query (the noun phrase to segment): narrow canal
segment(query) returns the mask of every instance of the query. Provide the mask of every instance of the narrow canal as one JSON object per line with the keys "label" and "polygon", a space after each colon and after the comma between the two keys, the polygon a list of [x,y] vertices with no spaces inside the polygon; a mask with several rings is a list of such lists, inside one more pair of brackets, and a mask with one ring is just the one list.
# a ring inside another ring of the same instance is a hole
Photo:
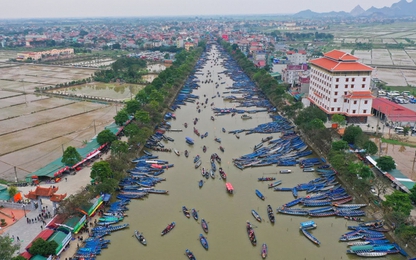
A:
{"label": "narrow canal", "polygon": [[[338,217],[318,218],[313,219],[318,227],[310,232],[322,242],[320,246],[314,245],[299,232],[300,222],[308,220],[308,217],[302,217],[276,214],[276,224],[271,224],[267,217],[266,208],[269,203],[274,211],[283,204],[293,200],[291,192],[277,192],[267,188],[267,182],[258,182],[256,178],[267,176],[282,180],[282,187],[292,187],[298,184],[307,182],[318,177],[315,173],[305,173],[297,166],[292,168],[292,174],[278,174],[279,170],[286,168],[273,166],[246,169],[241,171],[232,164],[232,159],[252,152],[254,145],[259,143],[266,135],[256,134],[246,135],[242,133],[239,140],[233,135],[220,131],[223,127],[227,130],[250,128],[271,121],[267,113],[251,114],[253,119],[243,120],[238,113],[233,118],[230,114],[223,116],[216,116],[214,122],[210,118],[213,114],[210,105],[213,101],[215,107],[232,107],[236,105],[218,97],[212,98],[219,91],[222,97],[226,86],[231,86],[233,82],[225,74],[217,74],[225,70],[220,59],[216,66],[212,59],[220,54],[214,45],[208,57],[210,57],[203,70],[203,75],[198,75],[201,87],[192,93],[200,97],[199,102],[205,101],[204,95],[209,98],[208,105],[198,113],[196,103],[190,103],[175,112],[177,120],[171,120],[172,128],[183,129],[183,132],[166,132],[167,136],[174,138],[174,142],[164,143],[167,148],[177,149],[182,153],[179,157],[173,153],[153,152],[163,160],[167,160],[175,165],[161,176],[168,180],[157,185],[157,189],[169,189],[169,195],[152,194],[144,200],[133,200],[129,205],[128,217],[123,221],[130,224],[129,229],[112,233],[107,239],[111,239],[111,243],[97,259],[188,259],[184,254],[185,249],[190,249],[198,259],[261,259],[260,252],[262,243],[267,243],[269,250],[268,259],[318,260],[349,259],[359,259],[359,257],[346,254],[347,247],[346,243],[338,242],[339,237],[348,231],[346,225],[357,225]],[[227,175],[227,181],[234,185],[235,193],[230,196],[226,191],[224,181],[219,179],[217,170],[215,179],[206,179],[203,188],[198,188],[198,181],[202,179],[200,169],[194,169],[193,157],[200,155],[202,159],[202,167],[210,168],[209,160],[212,153],[217,153],[222,159],[222,166]],[[186,218],[181,210],[182,206],[198,209],[199,217],[208,221],[210,230],[208,234],[209,250],[205,250],[200,243],[198,237],[203,231],[199,221]],[[252,246],[248,238],[245,226],[247,219],[253,224],[258,242],[257,246]],[[141,245],[133,235],[134,230],[142,231],[148,242],[146,247]],[[193,132],[193,118],[199,118],[196,128],[202,133],[208,132],[208,137],[203,139],[197,137]],[[177,226],[168,234],[162,237],[159,233],[174,220]],[[263,219],[261,223],[257,222],[250,213],[254,208]],[[263,202],[254,193],[257,188],[267,197]],[[186,136],[194,138],[195,144],[190,146],[184,142]],[[207,78],[208,70],[214,83],[203,83]],[[183,153],[186,149],[191,152],[189,158],[184,157]],[[397,255],[381,259],[404,259]],[[226,82],[215,89],[215,82]],[[214,141],[215,136],[222,139],[221,144]],[[219,149],[220,144],[226,149],[223,154]],[[207,145],[207,152],[203,153],[202,146]],[[280,134],[272,134],[273,138],[278,138]],[[183,127],[183,123],[188,123],[188,128]],[[304,196],[305,192],[300,192],[298,196]],[[218,75],[223,78],[218,81]]]}

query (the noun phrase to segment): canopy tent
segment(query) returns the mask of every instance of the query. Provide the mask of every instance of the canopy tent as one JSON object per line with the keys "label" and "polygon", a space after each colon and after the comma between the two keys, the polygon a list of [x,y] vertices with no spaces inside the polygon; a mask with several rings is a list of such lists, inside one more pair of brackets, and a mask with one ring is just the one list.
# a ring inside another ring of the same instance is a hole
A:
{"label": "canopy tent", "polygon": [[[66,167],[61,161],[63,157],[59,157],[59,158],[40,169],[27,175],[26,178],[26,182],[31,183],[32,181],[31,176],[35,175],[39,177],[45,177],[54,178],[56,173],[60,171]],[[95,137],[89,142],[84,146],[76,149],[82,158],[87,158],[87,156],[91,155],[91,152],[104,149],[107,144],[100,145],[97,141]],[[115,134],[118,132],[120,127],[114,123],[104,128],[109,130]],[[65,169],[69,171],[69,168]],[[75,168],[71,167],[73,169]]]}
{"label": "canopy tent", "polygon": [[10,200],[10,197],[7,186],[1,185],[0,183],[0,200],[2,200],[6,201]]}

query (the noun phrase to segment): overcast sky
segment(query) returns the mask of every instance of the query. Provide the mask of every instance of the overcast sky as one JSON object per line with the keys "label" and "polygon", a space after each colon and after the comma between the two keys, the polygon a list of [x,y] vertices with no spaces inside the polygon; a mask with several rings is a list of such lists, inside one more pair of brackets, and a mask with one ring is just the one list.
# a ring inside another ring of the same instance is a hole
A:
{"label": "overcast sky", "polygon": [[351,11],[355,6],[359,4],[366,10],[372,6],[379,7],[389,6],[400,0],[351,0],[347,1],[343,0],[262,0],[258,1],[248,0],[0,0],[0,19],[15,18],[35,18],[58,17],[94,17],[125,16],[178,16],[189,15],[193,16],[200,15],[250,14],[286,14],[295,13],[303,10],[310,9],[317,12],[338,11]]}

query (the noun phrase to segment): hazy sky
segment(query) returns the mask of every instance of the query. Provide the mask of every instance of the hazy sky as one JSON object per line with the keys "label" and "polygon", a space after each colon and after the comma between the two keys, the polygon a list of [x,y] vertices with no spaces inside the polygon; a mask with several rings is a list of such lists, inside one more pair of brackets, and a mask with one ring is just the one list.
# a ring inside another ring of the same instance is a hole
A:
{"label": "hazy sky", "polygon": [[258,1],[248,0],[0,0],[0,19],[15,18],[70,17],[97,17],[120,16],[150,16],[205,15],[246,14],[284,14],[295,13],[303,10],[310,9],[317,12],[338,11],[351,11],[356,5],[360,4],[365,10],[372,6],[379,7],[388,6],[400,0],[351,0],[347,1],[343,0],[262,0]]}

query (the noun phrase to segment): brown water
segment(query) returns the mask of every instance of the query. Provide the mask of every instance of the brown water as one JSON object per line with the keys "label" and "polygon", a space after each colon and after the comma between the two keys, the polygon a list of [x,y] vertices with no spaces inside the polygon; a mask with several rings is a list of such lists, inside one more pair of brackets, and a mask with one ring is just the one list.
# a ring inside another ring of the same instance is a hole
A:
{"label": "brown water", "polygon": [[139,91],[145,87],[145,85],[137,84],[122,84],[108,83],[110,84],[104,83],[95,82],[72,87],[62,88],[55,91],[61,93],[63,92],[68,94],[77,95],[85,95],[89,96],[98,97],[108,98],[120,100],[129,100],[136,95]]}
{"label": "brown water", "polygon": [[[282,187],[291,187],[318,177],[315,173],[304,173],[297,167],[292,168],[293,174],[276,174],[282,168],[273,166],[246,169],[242,171],[233,166],[231,159],[252,152],[254,145],[260,142],[265,135],[257,134],[247,135],[241,134],[239,140],[232,134],[222,133],[221,128],[228,130],[253,127],[270,121],[266,113],[253,114],[253,119],[243,120],[237,115],[233,117],[229,115],[215,117],[215,121],[210,120],[212,113],[209,104],[214,101],[216,107],[230,107],[234,105],[219,98],[211,98],[217,91],[221,92],[233,82],[228,78],[224,79],[224,74],[220,74],[225,82],[217,89],[211,84],[201,84],[201,88],[193,92],[205,101],[204,94],[209,98],[208,106],[198,113],[195,104],[188,104],[175,112],[177,119],[172,121],[172,128],[183,129],[183,132],[169,132],[165,135],[175,138],[174,142],[164,143],[166,147],[175,148],[182,152],[187,149],[191,152],[188,159],[182,153],[179,157],[172,153],[157,153],[161,159],[175,164],[174,168],[169,169],[162,175],[167,181],[157,185],[158,189],[169,189],[169,195],[150,195],[146,200],[133,200],[129,206],[128,216],[123,223],[130,223],[129,229],[113,233],[108,239],[112,239],[109,248],[104,250],[98,259],[187,259],[183,252],[188,248],[194,253],[197,259],[261,259],[260,252],[262,243],[267,243],[269,250],[268,259],[327,259],[360,259],[355,256],[346,254],[347,245],[337,241],[342,234],[348,232],[347,225],[355,225],[355,222],[348,222],[343,219],[334,217],[314,219],[318,227],[310,232],[322,242],[319,247],[313,244],[299,232],[299,223],[309,218],[276,214],[276,222],[273,226],[267,219],[266,208],[269,203],[274,210],[283,204],[294,199],[290,192],[275,192],[267,187],[267,182],[258,182],[257,177],[270,176],[283,181]],[[206,180],[202,188],[198,188],[198,182],[202,177],[199,170],[194,169],[193,157],[199,154],[202,158],[203,163],[201,167],[210,168],[209,157],[215,151],[222,159],[222,166],[235,190],[234,195],[229,195],[225,189],[225,182],[219,179],[217,170],[215,179]],[[185,217],[181,210],[184,205],[190,209],[195,207],[199,212],[199,217],[209,221],[209,233],[207,237],[210,247],[208,251],[202,248],[198,238],[199,234],[203,232],[199,222]],[[254,224],[258,245],[252,246],[247,236],[245,225],[247,220]],[[134,229],[143,232],[148,242],[147,247],[140,245],[133,235]],[[209,132],[209,137],[202,139],[198,138],[193,132],[193,120],[196,116],[200,119],[195,127],[202,133]],[[176,227],[168,234],[162,237],[159,233],[172,221],[176,221]],[[209,61],[205,71],[209,70],[214,71],[212,79],[217,80],[217,72],[224,70],[219,66],[212,67]],[[254,208],[264,220],[260,223],[255,220],[250,213]],[[225,153],[220,152],[218,143],[214,141],[215,136],[221,138]],[[259,189],[267,198],[262,202],[255,194],[255,189]],[[186,135],[195,139],[195,145],[190,146],[185,143]],[[202,145],[207,145],[207,153],[202,152]],[[403,259],[399,255],[387,259]],[[188,128],[183,127],[184,122],[188,122]],[[278,138],[279,134],[273,134],[273,138]],[[205,80],[205,75],[199,77]],[[301,191],[300,196],[306,195]]]}

